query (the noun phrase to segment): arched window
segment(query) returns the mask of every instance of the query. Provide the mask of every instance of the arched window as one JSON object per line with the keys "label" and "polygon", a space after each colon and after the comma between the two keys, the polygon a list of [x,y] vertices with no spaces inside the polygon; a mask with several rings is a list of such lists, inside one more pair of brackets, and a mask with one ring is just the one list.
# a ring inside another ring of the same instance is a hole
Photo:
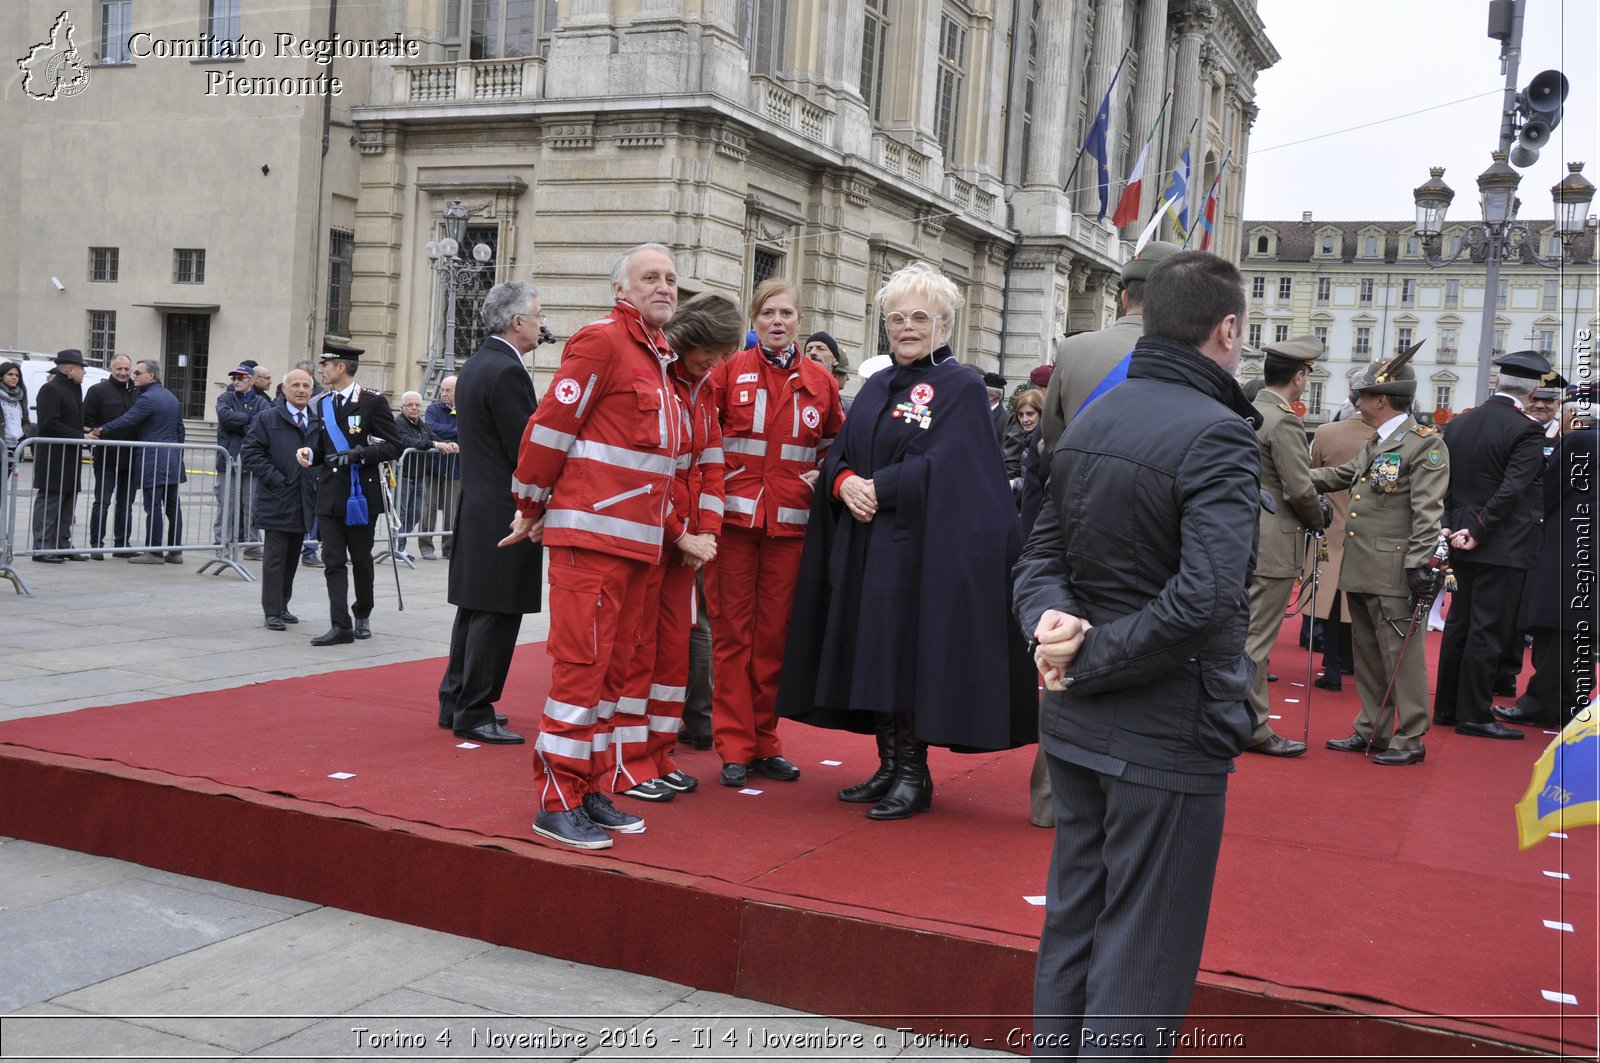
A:
{"label": "arched window", "polygon": [[1257,238],[1256,251],[1259,254],[1267,254],[1269,251],[1269,236],[1262,235]]}

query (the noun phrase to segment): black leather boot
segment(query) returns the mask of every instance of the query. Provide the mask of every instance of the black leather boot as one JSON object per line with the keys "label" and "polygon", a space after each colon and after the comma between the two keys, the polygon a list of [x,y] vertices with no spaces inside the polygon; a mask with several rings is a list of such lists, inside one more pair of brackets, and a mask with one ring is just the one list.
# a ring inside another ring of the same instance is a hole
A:
{"label": "black leather boot", "polygon": [[837,791],[838,800],[850,803],[875,803],[881,800],[888,791],[893,780],[896,765],[895,718],[892,713],[874,713],[874,726],[879,762],[879,766],[875,773],[864,782]]}
{"label": "black leather boot", "polygon": [[908,819],[915,812],[927,811],[931,806],[932,791],[931,776],[927,767],[927,745],[916,738],[914,720],[910,713],[895,714],[894,729],[896,764],[894,777],[884,798],[867,812],[868,817],[879,820]]}

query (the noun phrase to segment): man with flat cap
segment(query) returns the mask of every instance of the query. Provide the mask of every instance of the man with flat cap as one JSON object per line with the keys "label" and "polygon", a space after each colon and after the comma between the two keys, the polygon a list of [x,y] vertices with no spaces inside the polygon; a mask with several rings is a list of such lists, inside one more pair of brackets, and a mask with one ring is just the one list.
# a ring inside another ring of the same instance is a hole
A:
{"label": "man with flat cap", "polygon": [[[1423,628],[1405,640],[1412,610],[1409,597],[1432,588],[1428,565],[1437,548],[1450,469],[1448,451],[1435,429],[1418,424],[1410,414],[1416,389],[1415,371],[1406,363],[1416,347],[1387,361],[1369,365],[1352,389],[1358,416],[1376,434],[1344,465],[1311,470],[1312,481],[1320,492],[1350,490],[1339,585],[1349,606],[1356,681],[1362,705],[1350,737],[1326,742],[1330,749],[1362,753],[1372,749],[1376,765],[1399,766],[1421,763],[1425,756],[1423,738],[1429,726]],[[1384,697],[1392,676],[1394,680],[1389,702]]]}
{"label": "man with flat cap", "polygon": [[[35,451],[34,488],[37,492],[32,515],[33,548],[37,551],[71,550],[73,514],[80,487],[81,446],[66,444],[40,444]],[[67,348],[55,356],[54,365],[35,399],[38,434],[39,438],[84,439],[83,393],[80,386],[86,370],[82,351]],[[35,562],[61,563],[62,554],[34,554]],[[66,560],[88,561],[87,554],[67,553]]]}
{"label": "man with flat cap", "polygon": [[[316,647],[369,638],[374,585],[373,524],[385,508],[379,464],[399,457],[398,433],[389,404],[381,393],[360,387],[354,379],[363,349],[325,340],[318,373],[326,391],[315,399],[321,424],[314,446],[299,449],[296,456],[302,467],[321,465],[315,511],[321,538],[325,579],[329,595],[331,628],[310,641]],[[353,608],[348,600],[349,574],[354,571],[355,597]]]}
{"label": "man with flat cap", "polygon": [[[1119,301],[1124,314],[1107,329],[1081,333],[1056,341],[1055,364],[1047,385],[1043,412],[1041,418],[1040,467],[1046,479],[1056,444],[1075,416],[1103,393],[1125,379],[1134,346],[1144,333],[1143,303],[1146,279],[1159,263],[1182,250],[1179,245],[1164,241],[1152,241],[1122,266]],[[1030,780],[1030,821],[1038,827],[1054,826],[1051,790],[1044,752],[1040,747]]]}
{"label": "man with flat cap", "polygon": [[1497,720],[1491,712],[1496,663],[1516,624],[1522,584],[1537,561],[1544,511],[1542,483],[1544,432],[1525,412],[1533,390],[1550,385],[1559,377],[1540,353],[1528,349],[1493,360],[1500,369],[1496,392],[1478,406],[1452,419],[1443,433],[1453,458],[1446,503],[1446,526],[1450,528],[1451,562],[1457,584],[1441,644],[1433,719],[1442,725],[1454,724],[1458,734],[1520,741],[1524,733]]}
{"label": "man with flat cap", "polygon": [[1260,513],[1258,558],[1250,589],[1250,627],[1245,650],[1256,666],[1249,700],[1256,725],[1248,751],[1278,757],[1296,757],[1306,752],[1306,744],[1277,735],[1271,727],[1268,688],[1268,658],[1278,638],[1288,600],[1298,576],[1304,571],[1306,531],[1326,528],[1332,509],[1319,495],[1311,479],[1310,456],[1303,423],[1293,406],[1304,392],[1311,367],[1325,352],[1317,337],[1307,334],[1264,347],[1263,386],[1252,401],[1263,419],[1257,433],[1261,448],[1260,487],[1274,502],[1270,512],[1264,503]]}

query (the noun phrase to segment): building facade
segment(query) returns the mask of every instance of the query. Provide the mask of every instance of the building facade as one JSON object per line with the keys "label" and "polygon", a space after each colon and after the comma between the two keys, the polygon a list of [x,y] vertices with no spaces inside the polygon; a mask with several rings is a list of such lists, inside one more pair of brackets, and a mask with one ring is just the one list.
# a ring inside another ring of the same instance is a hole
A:
{"label": "building facade", "polygon": [[[1158,117],[1144,184],[1147,220],[1170,167],[1188,145],[1192,215],[1221,164],[1217,248],[1238,247],[1255,76],[1278,59],[1249,0],[398,0],[382,3],[317,0],[26,0],[0,9],[7,39],[45,44],[34,66],[63,74],[55,22],[65,6],[87,83],[42,100],[14,77],[5,89],[0,132],[28,149],[0,160],[0,231],[32,249],[0,265],[0,346],[162,355],[189,408],[203,409],[234,362],[250,356],[281,372],[331,334],[365,348],[363,381],[394,392],[423,381],[425,368],[476,349],[476,301],[494,280],[533,279],[558,337],[603,312],[615,255],[642,240],[674,248],[685,292],[716,290],[744,299],[768,275],[800,283],[805,328],[831,331],[856,365],[884,343],[870,296],[893,269],[920,257],[948,272],[967,297],[951,343],[963,361],[1019,379],[1048,356],[1056,336],[1112,321],[1117,271],[1142,223],[1119,232],[1101,221],[1095,161],[1080,151],[1108,85],[1108,211]],[[455,199],[469,210],[464,251],[484,243],[490,266],[457,288],[453,352],[443,350],[448,296],[428,256]],[[538,368],[554,366],[560,347],[539,349]]]}
{"label": "building facade", "polygon": [[[1316,334],[1329,350],[1313,371],[1304,397],[1308,425],[1327,421],[1346,400],[1351,382],[1374,360],[1386,358],[1417,341],[1427,341],[1411,362],[1418,376],[1417,411],[1428,414],[1443,408],[1455,413],[1474,404],[1481,331],[1485,309],[1485,260],[1467,238],[1467,225],[1446,223],[1442,240],[1431,250],[1445,258],[1467,249],[1452,265],[1431,267],[1411,221],[1316,221],[1308,211],[1299,221],[1244,221],[1239,263],[1245,282],[1250,313],[1247,342],[1252,347],[1297,335]],[[1573,375],[1573,352],[1581,330],[1596,329],[1595,231],[1591,226],[1568,250],[1561,268],[1545,268],[1525,256],[1501,263],[1499,289],[1493,300],[1492,357],[1515,350],[1541,350],[1557,369]],[[1540,254],[1551,260],[1562,259],[1563,249],[1552,220],[1524,222],[1537,237]],[[1260,359],[1246,358],[1239,369],[1242,380],[1260,374]]]}

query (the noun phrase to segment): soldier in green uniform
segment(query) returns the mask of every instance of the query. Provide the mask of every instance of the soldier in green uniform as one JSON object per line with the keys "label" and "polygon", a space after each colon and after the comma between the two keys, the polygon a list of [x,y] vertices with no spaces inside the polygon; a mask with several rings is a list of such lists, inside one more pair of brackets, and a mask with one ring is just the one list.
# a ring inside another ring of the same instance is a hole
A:
{"label": "soldier in green uniform", "polygon": [[1308,444],[1303,422],[1291,404],[1297,401],[1305,389],[1310,368],[1325,352],[1317,337],[1307,334],[1264,347],[1263,386],[1252,401],[1264,421],[1257,431],[1261,449],[1260,488],[1275,503],[1270,513],[1264,504],[1260,514],[1258,559],[1250,588],[1250,627],[1245,649],[1256,668],[1249,700],[1256,724],[1248,751],[1277,757],[1296,757],[1306,752],[1306,744],[1277,735],[1271,727],[1268,688],[1268,657],[1278,637],[1291,591],[1305,567],[1306,529],[1323,530],[1331,514],[1312,482]]}
{"label": "soldier in green uniform", "polygon": [[[1353,460],[1339,467],[1312,470],[1311,477],[1320,492],[1351,489],[1340,588],[1345,592],[1351,615],[1356,683],[1363,704],[1350,737],[1328,741],[1328,748],[1353,752],[1375,749],[1374,763],[1388,765],[1420,764],[1426,755],[1422,739],[1430,723],[1423,632],[1417,633],[1401,661],[1400,653],[1411,614],[1407,596],[1428,586],[1427,565],[1437,546],[1449,477],[1449,458],[1442,438],[1434,429],[1417,424],[1410,412],[1417,384],[1414,371],[1404,364],[1416,347],[1385,363],[1370,365],[1353,389],[1360,418],[1377,433]],[[1384,709],[1383,698],[1391,676],[1395,676],[1390,708]]]}

